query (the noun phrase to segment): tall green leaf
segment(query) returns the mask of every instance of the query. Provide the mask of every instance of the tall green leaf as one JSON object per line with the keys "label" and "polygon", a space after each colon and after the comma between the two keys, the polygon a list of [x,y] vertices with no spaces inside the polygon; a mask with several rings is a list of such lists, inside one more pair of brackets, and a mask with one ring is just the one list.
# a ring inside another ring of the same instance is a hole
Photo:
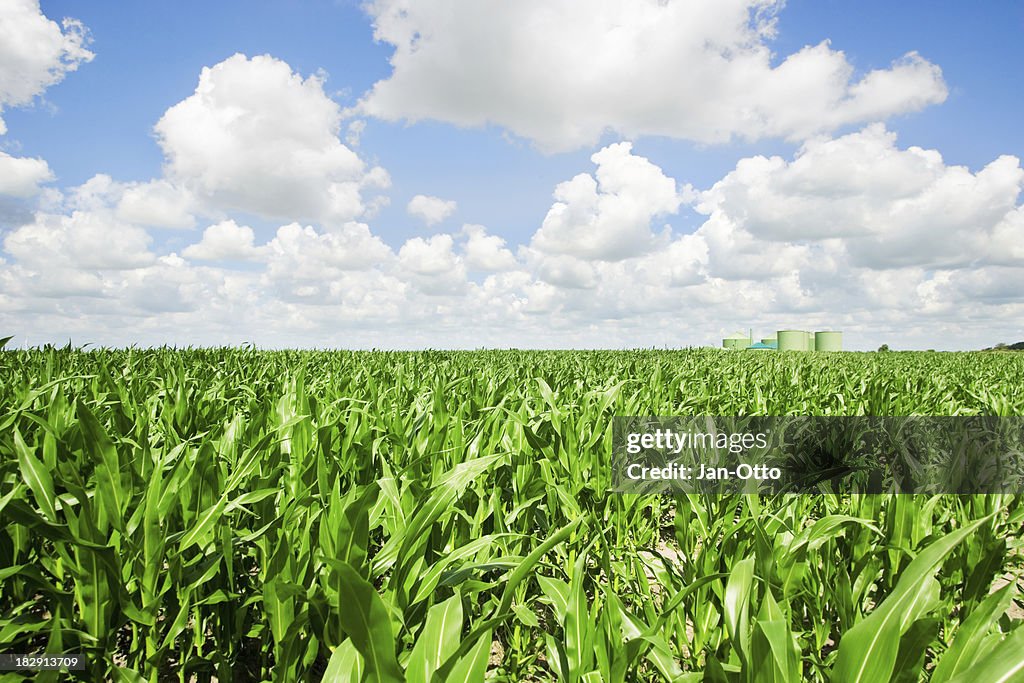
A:
{"label": "tall green leaf", "polygon": [[1019,683],[1024,680],[1024,627],[1018,625],[1013,632],[992,649],[975,667],[958,675],[954,678],[950,679],[950,683],[971,683],[984,681],[986,683]]}
{"label": "tall green leaf", "polygon": [[741,662],[747,662],[747,649],[749,618],[749,604],[753,579],[754,557],[749,557],[735,564],[727,581],[724,602],[724,608],[725,620],[731,643]]}
{"label": "tall green leaf", "polygon": [[892,675],[898,652],[901,637],[932,603],[935,582],[932,575],[945,558],[960,543],[984,524],[991,520],[991,516],[986,516],[935,541],[920,553],[904,570],[892,592],[869,616],[857,624],[841,638],[832,680],[838,683],[858,683],[888,681]]}
{"label": "tall green leaf", "polygon": [[400,683],[405,680],[396,657],[396,644],[388,609],[372,585],[361,576],[357,570],[346,563],[338,562],[334,565],[338,574],[344,595],[344,606],[340,613],[342,626],[362,656],[366,669],[364,680],[380,683]]}
{"label": "tall green leaf", "polygon": [[980,655],[980,648],[985,639],[986,634],[1000,616],[1004,614],[1009,607],[1016,592],[1016,585],[1009,583],[989,596],[971,612],[957,630],[953,642],[941,656],[932,674],[931,683],[945,683],[956,676],[971,670]]}
{"label": "tall green leaf", "polygon": [[430,683],[431,678],[445,660],[457,650],[463,624],[462,598],[457,594],[447,600],[431,607],[427,615],[426,623],[415,644],[406,667],[405,677],[408,683]]}

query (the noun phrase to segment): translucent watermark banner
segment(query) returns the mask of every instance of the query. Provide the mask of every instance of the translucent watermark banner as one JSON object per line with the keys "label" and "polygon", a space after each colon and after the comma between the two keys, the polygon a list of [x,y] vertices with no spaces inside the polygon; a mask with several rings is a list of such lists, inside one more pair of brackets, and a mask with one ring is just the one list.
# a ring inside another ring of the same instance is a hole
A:
{"label": "translucent watermark banner", "polygon": [[792,417],[770,416],[719,417],[707,416],[641,417],[616,417],[613,427],[613,491],[621,493],[921,493],[925,494],[1024,493],[1024,417],[966,416],[923,416],[889,417],[863,416]]}

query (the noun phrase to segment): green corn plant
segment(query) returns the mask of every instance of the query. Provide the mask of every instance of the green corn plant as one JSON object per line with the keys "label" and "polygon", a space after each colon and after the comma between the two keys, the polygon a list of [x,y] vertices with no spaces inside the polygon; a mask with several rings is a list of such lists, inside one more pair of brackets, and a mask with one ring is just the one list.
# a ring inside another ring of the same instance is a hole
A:
{"label": "green corn plant", "polygon": [[[921,438],[914,415],[1024,416],[1024,361],[1012,354],[731,354],[713,350],[398,352],[257,351],[253,349],[41,349],[0,352],[0,651],[82,653],[87,661],[82,680],[157,681],[557,681],[621,683],[640,681],[1012,681],[1021,679],[1021,600],[1023,500],[1020,494],[622,495],[611,493],[612,419],[618,415],[719,415],[742,421],[756,415],[906,416],[889,439]],[[945,460],[902,454],[914,477],[941,475],[972,447],[967,443]],[[7,672],[1,680],[61,680],[61,672]],[[836,433],[833,456],[861,434]]]}

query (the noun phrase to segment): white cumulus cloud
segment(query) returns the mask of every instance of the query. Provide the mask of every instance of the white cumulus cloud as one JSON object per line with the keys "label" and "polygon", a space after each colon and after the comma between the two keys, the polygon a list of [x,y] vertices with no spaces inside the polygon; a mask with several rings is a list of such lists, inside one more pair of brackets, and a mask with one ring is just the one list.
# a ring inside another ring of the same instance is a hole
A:
{"label": "white cumulus cloud", "polygon": [[553,152],[595,144],[609,129],[628,139],[650,134],[710,143],[776,137],[798,140],[848,124],[879,120],[944,101],[948,92],[939,67],[910,50],[904,55],[894,54],[892,66],[858,76],[846,55],[825,40],[777,60],[770,49],[783,0],[592,0],[584,4],[568,0],[454,0],[444,3],[415,3],[408,0],[374,0],[366,5],[378,40],[394,45],[391,76],[376,83],[359,104],[361,112],[389,120],[433,119],[469,127],[496,124]]}
{"label": "white cumulus cloud", "polygon": [[394,256],[390,248],[363,223],[352,222],[326,232],[318,231],[312,226],[293,223],[280,227],[275,237],[263,247],[268,264],[267,273],[269,278],[276,281],[311,280],[329,280],[345,271],[369,270],[382,263],[391,260]]}
{"label": "white cumulus cloud", "polygon": [[556,201],[549,210],[541,227],[534,236],[531,245],[536,250],[551,254],[565,254],[587,259],[619,260],[650,251],[657,244],[657,237],[651,230],[651,222],[655,217],[675,213],[691,191],[688,187],[680,191],[673,179],[665,176],[661,169],[645,158],[632,154],[632,145],[626,141],[607,146],[590,157],[597,166],[595,174],[580,174],[556,187],[554,194]]}
{"label": "white cumulus cloud", "polygon": [[363,190],[388,187],[389,175],[379,167],[368,168],[362,159],[339,139],[342,114],[339,106],[324,93],[322,76],[301,77],[287,63],[267,55],[250,58],[237,54],[212,67],[203,68],[195,93],[167,110],[154,128],[166,158],[166,178],[187,188],[214,210],[247,212],[270,218],[339,225],[363,214],[367,207],[362,196]]}
{"label": "white cumulus cloud", "polygon": [[195,227],[195,218],[192,213],[194,206],[194,199],[185,187],[162,179],[143,183],[133,183],[125,187],[117,206],[117,215],[122,219],[136,224],[160,228],[187,229]]}
{"label": "white cumulus cloud", "polygon": [[[710,216],[705,232],[714,240],[732,239],[739,252],[744,242],[751,244],[748,253],[785,251],[797,243],[839,240],[856,265],[883,268],[903,266],[951,267],[966,265],[979,259],[999,257],[992,247],[1000,240],[1007,246],[1015,229],[1011,218],[1024,182],[1024,172],[1017,157],[1001,156],[976,172],[944,163],[940,152],[916,147],[898,148],[895,134],[878,124],[839,138],[808,141],[790,162],[779,157],[752,157],[741,160],[734,170],[702,195],[695,208]],[[786,258],[781,253],[772,253],[773,262]]]}
{"label": "white cumulus cloud", "polygon": [[254,245],[255,235],[251,227],[247,226],[240,226],[233,220],[228,220],[205,228],[201,242],[189,246],[181,253],[185,258],[208,261],[245,261],[259,258],[261,251]]}
{"label": "white cumulus cloud", "polygon": [[454,213],[457,207],[456,202],[422,194],[416,194],[407,205],[407,210],[409,214],[421,220],[429,227],[443,221]]}
{"label": "white cumulus cloud", "polygon": [[511,270],[517,267],[518,263],[512,252],[507,248],[505,239],[497,235],[488,234],[486,228],[480,225],[467,224],[463,226],[461,233],[467,238],[464,248],[465,259],[468,267],[473,270],[497,272]]}
{"label": "white cumulus cloud", "polygon": [[153,264],[157,257],[150,249],[151,238],[144,230],[119,221],[108,212],[75,209],[66,215],[36,211],[32,221],[7,233],[3,240],[3,250],[16,260],[7,270],[5,290],[27,301],[32,297],[59,299],[76,296],[100,297],[110,295],[116,282],[123,278],[125,272]]}
{"label": "white cumulus cloud", "polygon": [[107,213],[75,210],[68,215],[37,213],[34,222],[23,226],[7,234],[3,243],[5,251],[18,259],[19,263],[44,269],[56,266],[64,266],[81,270],[119,270],[135,268],[151,263],[156,257],[149,249],[150,239],[145,231],[130,225],[119,223]]}
{"label": "white cumulus cloud", "polygon": [[[0,5],[0,115],[5,107],[27,105],[47,88],[61,81],[67,73],[76,70],[81,63],[90,61],[94,54],[85,48],[89,42],[88,31],[79,21],[67,17],[60,25],[43,15],[38,0],[4,0]],[[0,117],[0,135],[6,132],[5,121]]]}
{"label": "white cumulus cloud", "polygon": [[20,198],[26,198],[36,195],[40,189],[40,185],[53,179],[53,174],[46,161],[39,158],[30,158],[14,157],[0,151],[0,194]]}
{"label": "white cumulus cloud", "polygon": [[464,290],[466,282],[465,266],[461,257],[455,253],[453,236],[446,234],[437,234],[426,239],[419,237],[411,238],[404,243],[398,252],[398,265],[402,276],[423,292],[429,294],[453,294]]}

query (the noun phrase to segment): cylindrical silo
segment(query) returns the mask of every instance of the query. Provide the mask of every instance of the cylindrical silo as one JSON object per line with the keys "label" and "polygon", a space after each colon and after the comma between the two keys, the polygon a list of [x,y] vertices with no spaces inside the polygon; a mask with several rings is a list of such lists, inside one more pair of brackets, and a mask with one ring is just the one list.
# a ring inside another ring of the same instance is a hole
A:
{"label": "cylindrical silo", "polygon": [[803,351],[807,349],[806,336],[806,332],[799,330],[781,330],[777,332],[778,350],[783,351]]}
{"label": "cylindrical silo", "polygon": [[749,335],[746,335],[740,332],[737,332],[727,337],[723,338],[723,348],[730,349],[745,349],[751,345],[752,341]]}
{"label": "cylindrical silo", "polygon": [[820,331],[815,333],[815,350],[820,351],[842,351],[842,331]]}

